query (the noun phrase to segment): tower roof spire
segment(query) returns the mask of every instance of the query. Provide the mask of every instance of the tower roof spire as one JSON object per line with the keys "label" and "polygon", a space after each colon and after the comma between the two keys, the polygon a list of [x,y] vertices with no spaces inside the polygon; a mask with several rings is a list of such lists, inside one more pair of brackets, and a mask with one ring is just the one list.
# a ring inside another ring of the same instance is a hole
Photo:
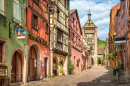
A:
{"label": "tower roof spire", "polygon": [[88,15],[91,15],[90,10],[89,8],[89,12]]}

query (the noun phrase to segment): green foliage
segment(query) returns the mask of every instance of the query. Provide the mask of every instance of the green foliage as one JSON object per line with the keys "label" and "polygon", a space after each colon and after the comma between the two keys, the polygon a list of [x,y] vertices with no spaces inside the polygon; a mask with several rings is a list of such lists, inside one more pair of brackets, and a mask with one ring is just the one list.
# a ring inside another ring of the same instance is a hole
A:
{"label": "green foliage", "polygon": [[57,64],[53,63],[53,70],[56,70],[56,65]]}
{"label": "green foliage", "polygon": [[101,59],[102,58],[98,57],[98,64],[101,64]]}
{"label": "green foliage", "polygon": [[113,68],[113,75],[115,76],[116,75],[116,71],[118,71],[118,69],[117,68]]}
{"label": "green foliage", "polygon": [[63,73],[63,67],[64,66],[60,65],[59,72],[62,73]]}
{"label": "green foliage", "polygon": [[98,47],[105,47],[105,41],[101,40],[98,38],[97,39],[98,43]]}
{"label": "green foliage", "polygon": [[52,78],[51,74],[50,73],[48,78]]}
{"label": "green foliage", "polygon": [[108,59],[111,60],[109,59],[115,60],[113,59],[117,58],[117,53],[115,52],[113,52],[109,54]]}
{"label": "green foliage", "polygon": [[68,62],[68,70],[70,74],[74,69],[74,64],[71,63],[71,59],[69,57]]}

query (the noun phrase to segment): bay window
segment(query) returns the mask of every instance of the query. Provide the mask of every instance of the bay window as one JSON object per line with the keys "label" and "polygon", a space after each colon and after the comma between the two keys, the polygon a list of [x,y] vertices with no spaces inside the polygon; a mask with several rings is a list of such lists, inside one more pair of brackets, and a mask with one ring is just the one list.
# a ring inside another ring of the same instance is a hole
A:
{"label": "bay window", "polygon": [[0,14],[5,15],[5,11],[4,6],[5,8],[4,0],[0,0]]}
{"label": "bay window", "polygon": [[22,22],[22,18],[21,15],[22,17],[22,13],[21,10],[22,12],[21,3],[18,1],[20,0],[13,0],[13,20],[18,23],[21,23]]}

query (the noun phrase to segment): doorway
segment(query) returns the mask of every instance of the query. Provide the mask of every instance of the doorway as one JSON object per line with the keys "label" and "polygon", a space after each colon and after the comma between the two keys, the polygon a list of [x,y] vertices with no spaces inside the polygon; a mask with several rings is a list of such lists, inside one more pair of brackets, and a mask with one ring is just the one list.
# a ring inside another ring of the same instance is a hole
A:
{"label": "doorway", "polygon": [[35,48],[33,46],[30,48],[29,55],[29,61],[28,66],[29,64],[29,70],[28,68],[29,72],[29,75],[30,79],[28,80],[34,81],[32,80],[36,80],[37,74],[37,54]]}
{"label": "doorway", "polygon": [[12,60],[11,71],[11,83],[22,82],[22,77],[23,73],[22,72],[22,59],[20,53],[16,51],[13,56]]}
{"label": "doorway", "polygon": [[47,61],[49,59],[45,58],[44,60],[44,64],[45,68],[44,67],[45,74],[45,78],[47,78],[47,66],[48,68]]}

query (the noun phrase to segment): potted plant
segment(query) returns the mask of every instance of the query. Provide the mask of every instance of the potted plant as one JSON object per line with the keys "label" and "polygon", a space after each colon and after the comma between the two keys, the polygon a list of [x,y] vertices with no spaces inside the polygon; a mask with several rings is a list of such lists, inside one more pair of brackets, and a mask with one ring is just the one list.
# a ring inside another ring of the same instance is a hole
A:
{"label": "potted plant", "polygon": [[117,69],[117,68],[113,68],[113,74],[115,77]]}
{"label": "potted plant", "polygon": [[63,66],[61,64],[59,69],[60,75],[63,75]]}
{"label": "potted plant", "polygon": [[68,74],[71,74],[73,72],[74,68],[74,64],[71,63],[71,59],[69,57],[68,62]]}

